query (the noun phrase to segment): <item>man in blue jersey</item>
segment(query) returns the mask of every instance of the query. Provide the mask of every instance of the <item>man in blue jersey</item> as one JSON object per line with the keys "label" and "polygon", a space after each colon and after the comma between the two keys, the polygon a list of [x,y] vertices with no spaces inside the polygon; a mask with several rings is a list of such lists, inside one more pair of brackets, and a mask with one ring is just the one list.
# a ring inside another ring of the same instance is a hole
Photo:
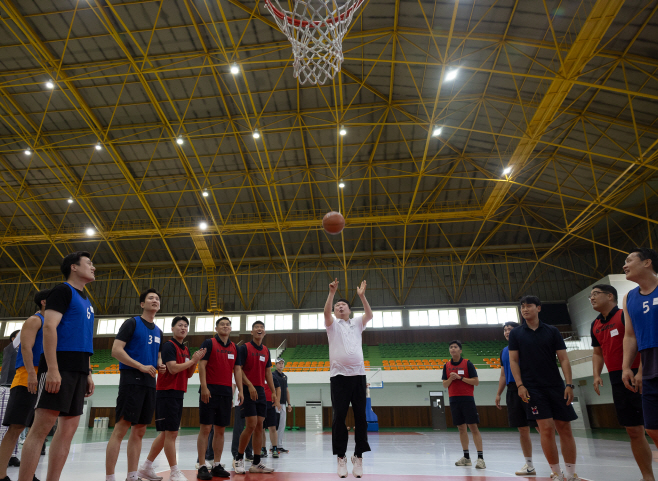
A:
{"label": "man in blue jersey", "polygon": [[[120,379],[115,418],[116,422],[106,450],[106,481],[115,481],[115,469],[122,441],[130,428],[131,430],[127,448],[128,468],[127,481],[137,481],[139,460],[143,437],[146,431],[146,426],[151,423],[155,409],[156,397],[156,376],[159,368],[164,373],[166,366],[162,365],[161,357],[162,341],[162,332],[155,322],[155,315],[160,309],[161,296],[155,289],[149,288],[140,295],[140,305],[143,310],[142,314],[126,320],[121,326],[115,338],[112,349],[112,356],[120,362]],[[160,481],[162,477],[154,476],[149,481]]]}
{"label": "man in blue jersey", "polygon": [[[626,324],[623,345],[622,381],[629,390],[642,393],[642,405],[645,429],[656,445],[658,442],[658,328],[658,261],[658,254],[655,250],[647,248],[635,248],[629,254],[623,267],[627,280],[637,283],[637,287],[628,292],[624,298],[623,307]],[[632,365],[639,350],[641,357],[641,369],[636,375],[632,369]]]}
{"label": "man in blue jersey", "polygon": [[80,416],[83,412],[84,398],[93,395],[94,389],[89,358],[93,353],[94,312],[84,288],[95,279],[95,269],[88,252],[79,251],[68,255],[62,260],[61,271],[67,281],[53,288],[47,296],[43,328],[43,351],[38,368],[38,386],[35,419],[23,446],[19,481],[32,481],[39,459],[44,440],[58,419],[58,426],[50,446],[47,473],[47,481],[58,481],[67,458],[72,438],[78,426]]}
{"label": "man in blue jersey", "polygon": [[11,386],[9,398],[3,420],[3,425],[8,427],[0,445],[0,481],[10,481],[7,475],[7,465],[11,465],[12,453],[15,452],[18,439],[25,427],[32,425],[37,394],[37,369],[40,357],[43,351],[43,326],[46,302],[49,290],[43,290],[36,293],[34,300],[40,310],[28,318],[23,325],[20,334],[20,342],[15,363],[16,371]]}
{"label": "man in blue jersey", "polygon": [[[509,426],[518,428],[522,450],[526,462],[524,466],[514,474],[520,476],[535,475],[536,471],[532,459],[532,442],[530,436],[530,427],[537,427],[537,422],[533,420],[528,420],[527,411],[526,407],[528,403],[523,403],[518,395],[518,389],[511,371],[511,367],[509,359],[509,348],[507,345],[501,352],[500,357],[502,366],[497,393],[495,400],[496,407],[501,411],[501,396],[503,391],[507,386],[506,401]],[[505,339],[509,342],[509,337],[512,330],[520,325],[515,322],[506,322],[503,327]]]}

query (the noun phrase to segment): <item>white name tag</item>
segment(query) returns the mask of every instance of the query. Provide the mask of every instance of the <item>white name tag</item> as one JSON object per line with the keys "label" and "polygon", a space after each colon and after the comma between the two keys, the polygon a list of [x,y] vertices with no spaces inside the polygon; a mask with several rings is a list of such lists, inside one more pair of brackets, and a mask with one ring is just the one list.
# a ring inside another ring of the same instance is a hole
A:
{"label": "white name tag", "polygon": [[234,359],[234,355],[232,354],[228,354],[228,359]]}
{"label": "white name tag", "polygon": [[188,362],[190,359],[186,357],[185,360],[185,362]]}
{"label": "white name tag", "polygon": [[159,345],[160,341],[160,337],[155,336],[154,339],[155,343],[158,343]]}
{"label": "white name tag", "polygon": [[459,370],[456,372],[460,375],[464,375],[464,370]]}
{"label": "white name tag", "polygon": [[265,361],[265,357],[263,356],[259,356],[259,360],[263,362]]}
{"label": "white name tag", "polygon": [[658,305],[658,297],[657,297],[653,299],[653,305]]}
{"label": "white name tag", "polygon": [[610,331],[610,336],[613,337],[618,335],[619,334],[618,329],[613,329],[615,330]]}

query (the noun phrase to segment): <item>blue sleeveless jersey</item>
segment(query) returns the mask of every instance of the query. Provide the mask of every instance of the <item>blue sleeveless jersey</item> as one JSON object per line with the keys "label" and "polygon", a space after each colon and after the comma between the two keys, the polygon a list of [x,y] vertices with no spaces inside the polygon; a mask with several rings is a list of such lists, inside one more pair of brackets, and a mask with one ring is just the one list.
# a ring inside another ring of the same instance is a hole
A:
{"label": "blue sleeveless jersey", "polygon": [[506,380],[506,384],[513,383],[515,382],[512,372],[509,357],[509,348],[507,345],[503,350],[501,354],[501,363],[503,367]]}
{"label": "blue sleeveless jersey", "polygon": [[72,292],[72,296],[70,304],[67,310],[63,315],[61,320],[57,328],[57,351],[66,351],[85,352],[93,354],[93,343],[94,313],[93,308],[89,300],[82,297],[74,287],[67,283],[63,283],[70,288]]}
{"label": "blue sleeveless jersey", "polygon": [[633,329],[636,335],[638,350],[641,351],[652,348],[658,347],[658,288],[648,295],[641,295],[639,286],[629,292],[627,296],[627,308],[632,321]]}
{"label": "blue sleeveless jersey", "polygon": [[[43,331],[44,317],[38,312],[34,314],[39,317],[41,321],[41,329],[37,332],[32,350],[33,360],[33,364],[35,367],[39,365],[40,358],[43,351]],[[16,361],[15,368],[17,369],[24,366],[24,362],[22,352],[22,342],[19,346]]]}
{"label": "blue sleeveless jersey", "polygon": [[[124,349],[127,354],[134,360],[144,365],[149,366],[157,367],[158,355],[162,338],[162,332],[156,325],[152,330],[145,326],[140,316],[135,316],[135,330],[131,339],[126,345]],[[124,369],[137,370],[130,366],[120,363],[120,369]]]}

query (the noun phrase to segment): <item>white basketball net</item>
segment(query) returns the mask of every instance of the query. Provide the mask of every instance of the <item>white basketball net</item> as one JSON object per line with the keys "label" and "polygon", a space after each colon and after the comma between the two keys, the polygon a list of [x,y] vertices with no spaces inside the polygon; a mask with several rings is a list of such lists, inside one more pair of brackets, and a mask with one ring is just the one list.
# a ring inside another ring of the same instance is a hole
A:
{"label": "white basketball net", "polygon": [[[278,26],[291,42],[294,56],[294,76],[303,84],[322,84],[331,79],[340,71],[343,60],[342,41],[352,20],[354,14],[362,4],[364,0],[346,0],[339,6],[337,0],[292,0],[293,10],[289,11],[283,8],[278,0],[265,0],[265,6],[273,16]],[[288,0],[283,0],[283,4],[288,4]]]}

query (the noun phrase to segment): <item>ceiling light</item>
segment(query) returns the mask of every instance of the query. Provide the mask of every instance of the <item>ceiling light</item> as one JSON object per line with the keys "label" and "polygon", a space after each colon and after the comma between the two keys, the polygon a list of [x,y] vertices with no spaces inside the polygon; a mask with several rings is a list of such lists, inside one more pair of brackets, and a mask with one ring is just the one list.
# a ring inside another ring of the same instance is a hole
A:
{"label": "ceiling light", "polygon": [[230,69],[230,73],[234,75],[237,75],[240,71],[239,66],[235,63],[231,65]]}
{"label": "ceiling light", "polygon": [[52,80],[48,80],[45,85],[47,89],[53,89],[54,87],[54,82],[53,84]]}
{"label": "ceiling light", "polygon": [[442,127],[438,127],[437,125],[434,130],[432,135],[435,137],[437,137],[441,134],[442,130]]}
{"label": "ceiling light", "polygon": [[459,69],[453,69],[449,71],[448,71],[445,76],[444,79],[446,81],[451,81],[456,79],[458,72]]}
{"label": "ceiling light", "polygon": [[345,187],[345,184],[342,178],[339,182],[338,187],[342,189],[343,188]]}
{"label": "ceiling light", "polygon": [[86,229],[86,234],[89,236],[93,236],[95,234],[95,230],[93,228],[90,228]]}
{"label": "ceiling light", "polygon": [[95,149],[98,151],[102,150],[102,146],[101,142],[99,142],[95,145]]}
{"label": "ceiling light", "polygon": [[207,190],[204,190],[202,193],[203,197],[208,197],[209,194]]}
{"label": "ceiling light", "polygon": [[340,135],[342,136],[346,135],[347,132],[344,126],[341,126],[339,132]]}
{"label": "ceiling light", "polygon": [[71,204],[74,202],[72,198],[68,198],[70,199],[67,199],[67,201],[70,205]]}
{"label": "ceiling light", "polygon": [[28,156],[32,154],[32,151],[28,148],[24,151],[25,155],[29,155]]}
{"label": "ceiling light", "polygon": [[260,137],[260,135],[258,131],[256,129],[252,134],[255,139],[261,138]]}
{"label": "ceiling light", "polygon": [[176,139],[176,143],[179,145],[182,145],[184,142],[183,138],[184,137],[180,136]]}
{"label": "ceiling light", "polygon": [[503,172],[504,175],[509,175],[511,173],[512,169],[511,167],[508,167],[504,169]]}
{"label": "ceiling light", "polygon": [[206,222],[202,222],[199,224],[199,228],[202,230],[206,230],[208,228],[208,224]]}

